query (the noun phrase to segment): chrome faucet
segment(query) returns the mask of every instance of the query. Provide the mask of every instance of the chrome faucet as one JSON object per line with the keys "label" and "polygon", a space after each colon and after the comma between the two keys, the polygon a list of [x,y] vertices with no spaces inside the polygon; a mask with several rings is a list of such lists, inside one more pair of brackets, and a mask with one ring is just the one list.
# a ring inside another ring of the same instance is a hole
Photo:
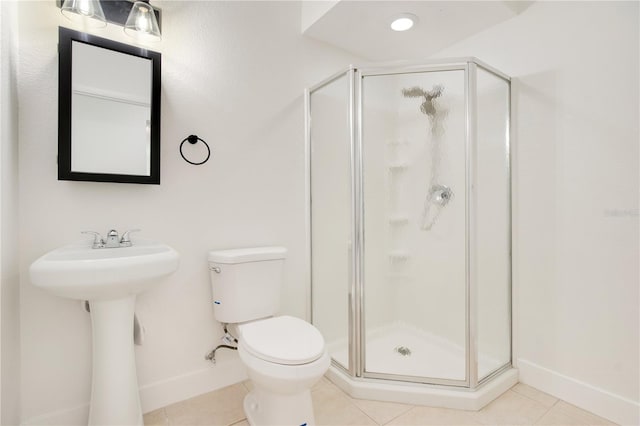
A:
{"label": "chrome faucet", "polygon": [[119,242],[120,247],[128,247],[132,246],[132,242],[130,238],[130,233],[134,232],[138,232],[142,230],[139,229],[133,229],[126,231],[123,233],[121,238]]}
{"label": "chrome faucet", "polygon": [[119,239],[117,230],[113,229],[108,232],[105,247],[108,248],[115,248],[120,247]]}
{"label": "chrome faucet", "polygon": [[94,235],[94,240],[92,244],[92,249],[106,248],[132,247],[132,242],[130,238],[130,233],[140,231],[140,229],[135,229],[129,230],[123,233],[121,238],[118,237],[118,230],[112,229],[108,232],[106,240],[102,236],[100,233],[93,231],[83,231],[80,233]]}
{"label": "chrome faucet", "polygon": [[90,234],[94,235],[94,240],[92,246],[93,249],[104,248],[105,246],[105,241],[103,237],[102,237],[100,233],[93,231],[81,231],[82,234]]}

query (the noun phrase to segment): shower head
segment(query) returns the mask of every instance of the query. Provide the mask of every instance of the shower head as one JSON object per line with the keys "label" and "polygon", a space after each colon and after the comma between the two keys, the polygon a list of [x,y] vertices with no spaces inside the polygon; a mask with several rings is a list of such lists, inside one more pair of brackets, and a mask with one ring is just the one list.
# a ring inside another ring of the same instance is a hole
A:
{"label": "shower head", "polygon": [[434,98],[441,96],[444,89],[443,85],[435,85],[431,91],[426,91],[419,87],[415,86],[408,89],[401,89],[404,96],[409,98],[424,97],[428,102]]}
{"label": "shower head", "polygon": [[422,97],[422,96],[426,97],[427,93],[421,88],[416,86],[408,89],[402,89],[402,92],[405,97],[411,98]]}
{"label": "shower head", "polygon": [[420,109],[423,113],[429,116],[434,116],[436,113],[436,109],[433,100],[441,96],[444,89],[443,85],[434,85],[431,91],[426,91],[421,88],[416,86],[406,89],[402,89],[403,96],[409,98],[417,98],[422,97],[426,100],[421,104]]}

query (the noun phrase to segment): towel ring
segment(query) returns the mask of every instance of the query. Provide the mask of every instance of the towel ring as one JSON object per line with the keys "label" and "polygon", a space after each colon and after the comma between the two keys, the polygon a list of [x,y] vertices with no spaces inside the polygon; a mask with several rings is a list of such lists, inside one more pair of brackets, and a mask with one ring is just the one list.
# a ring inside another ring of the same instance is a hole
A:
{"label": "towel ring", "polygon": [[[179,148],[180,154],[185,161],[193,165],[201,165],[205,163],[209,160],[211,152],[209,147],[207,143],[196,135],[190,135],[182,141]],[[183,151],[183,146],[186,141],[192,144],[196,144],[199,140],[204,144],[207,149],[207,156],[203,161],[199,162],[193,162],[189,160],[184,156]]]}

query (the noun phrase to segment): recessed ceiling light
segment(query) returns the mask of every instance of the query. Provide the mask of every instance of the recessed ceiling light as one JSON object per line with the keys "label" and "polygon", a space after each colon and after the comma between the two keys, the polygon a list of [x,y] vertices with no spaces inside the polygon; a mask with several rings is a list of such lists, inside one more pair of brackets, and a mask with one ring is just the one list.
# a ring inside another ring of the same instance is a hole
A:
{"label": "recessed ceiling light", "polygon": [[406,31],[410,29],[418,22],[418,18],[416,15],[408,13],[404,13],[394,17],[390,25],[391,29],[395,31]]}

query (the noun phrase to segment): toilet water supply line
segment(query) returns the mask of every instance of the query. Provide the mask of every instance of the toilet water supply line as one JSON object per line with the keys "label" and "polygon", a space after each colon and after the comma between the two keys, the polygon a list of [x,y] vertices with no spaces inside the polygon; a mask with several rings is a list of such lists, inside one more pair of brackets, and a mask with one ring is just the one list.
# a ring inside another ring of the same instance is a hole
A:
{"label": "toilet water supply line", "polygon": [[221,339],[224,343],[219,345],[206,355],[205,356],[205,360],[209,360],[214,364],[216,363],[215,354],[217,350],[222,348],[234,350],[237,350],[238,339],[236,338],[228,331],[227,326],[229,324],[223,323],[224,334]]}

